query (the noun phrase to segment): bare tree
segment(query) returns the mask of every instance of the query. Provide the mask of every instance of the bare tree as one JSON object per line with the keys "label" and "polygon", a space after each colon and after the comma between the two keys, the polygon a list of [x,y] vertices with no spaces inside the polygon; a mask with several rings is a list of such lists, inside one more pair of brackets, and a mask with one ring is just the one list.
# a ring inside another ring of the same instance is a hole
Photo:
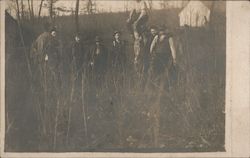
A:
{"label": "bare tree", "polygon": [[44,0],[41,0],[39,8],[38,17],[39,18],[40,18],[43,4]]}
{"label": "bare tree", "polygon": [[79,0],[76,0],[76,4],[75,15],[75,19],[76,33],[80,32],[79,31],[79,17],[78,19],[79,15]]}
{"label": "bare tree", "polygon": [[49,13],[51,20],[53,17],[53,3],[54,5],[53,0],[49,0]]}
{"label": "bare tree", "polygon": [[210,18],[211,16],[210,21],[213,21],[214,14],[215,8],[215,1],[212,1],[212,3],[210,9],[210,14],[211,12],[210,16]]}
{"label": "bare tree", "polygon": [[153,0],[148,0],[149,8],[151,11],[153,8]]}
{"label": "bare tree", "polygon": [[87,0],[86,8],[87,14],[93,14],[94,13],[96,8],[96,4],[91,0]]}
{"label": "bare tree", "polygon": [[20,15],[19,2],[18,0],[15,0],[16,4],[17,12],[17,17],[18,31],[20,38],[22,46],[24,49],[25,57],[27,64],[29,74],[30,80],[32,77],[32,75],[30,63],[28,56],[29,53],[28,52],[26,48],[23,35],[23,31],[21,25]]}
{"label": "bare tree", "polygon": [[49,12],[50,19],[53,24],[53,22],[55,20],[53,20],[56,13],[55,12],[55,7],[54,6],[57,1],[58,0],[48,0],[47,3],[48,1],[48,5],[47,5]]}
{"label": "bare tree", "polygon": [[55,14],[56,16],[56,12],[61,12],[61,11],[65,12],[69,12],[67,10],[62,7],[55,7],[55,3],[59,0],[40,0],[40,3],[38,13],[38,18],[40,18],[42,13],[42,9],[45,8],[49,11],[48,12],[50,19],[51,23],[53,23],[54,19],[53,21]]}
{"label": "bare tree", "polygon": [[160,2],[160,5],[162,9],[166,9],[167,7],[167,2],[163,0],[163,1]]}
{"label": "bare tree", "polygon": [[124,11],[127,12],[128,12],[128,1],[124,1]]}
{"label": "bare tree", "polygon": [[21,0],[21,14],[22,20],[24,17],[24,7],[23,0]]}
{"label": "bare tree", "polygon": [[31,7],[30,4],[30,0],[27,1],[28,3],[29,15],[31,19],[32,17]]}
{"label": "bare tree", "polygon": [[33,0],[31,0],[31,8],[32,20],[34,17],[34,7]]}
{"label": "bare tree", "polygon": [[20,13],[19,2],[20,1],[16,0],[16,4],[17,12],[17,17],[20,22]]}

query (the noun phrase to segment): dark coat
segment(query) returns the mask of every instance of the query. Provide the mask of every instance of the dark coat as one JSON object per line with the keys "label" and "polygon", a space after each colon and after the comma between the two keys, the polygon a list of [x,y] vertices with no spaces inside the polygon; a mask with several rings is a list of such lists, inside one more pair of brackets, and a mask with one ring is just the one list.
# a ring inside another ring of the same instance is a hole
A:
{"label": "dark coat", "polygon": [[[60,45],[58,40],[54,37],[51,36],[49,32],[45,32],[38,36],[38,37],[33,43],[31,48],[30,55],[30,56],[33,66],[37,67],[36,66],[44,68],[45,62],[46,64],[46,65],[53,69],[58,67],[61,57],[60,53],[59,48]],[[46,62],[45,59],[46,54],[48,56],[48,60]]]}
{"label": "dark coat", "polygon": [[34,63],[40,63],[44,61],[44,59],[46,52],[48,52],[50,45],[51,40],[52,38],[49,32],[45,32],[41,34],[40,34],[34,42],[33,42],[30,53],[30,57]]}
{"label": "dark coat", "polygon": [[118,69],[123,68],[125,67],[127,62],[126,47],[126,43],[127,42],[123,41],[118,42],[114,40],[112,43],[112,48],[110,56],[111,62],[112,69],[113,68]]}
{"label": "dark coat", "polygon": [[54,37],[52,37],[49,43],[48,51],[46,53],[48,56],[48,65],[49,67],[54,69],[58,69],[61,61],[60,47],[59,41]]}
{"label": "dark coat", "polygon": [[73,43],[72,41],[71,48],[71,54],[70,61],[72,62],[70,62],[72,66],[73,66],[76,71],[80,71],[80,69],[81,69],[85,66],[86,62],[86,54],[84,50],[83,44],[80,42],[78,42],[74,41]]}
{"label": "dark coat", "polygon": [[172,64],[172,55],[170,46],[169,42],[169,38],[172,36],[169,34],[167,34],[165,38],[162,41],[158,40],[158,41],[155,48],[154,54],[152,54],[151,63],[152,69],[153,67],[153,72],[157,75],[158,73],[158,75],[162,74],[166,70],[171,68]]}
{"label": "dark coat", "polygon": [[98,49],[98,48],[95,44],[90,50],[88,57],[88,65],[92,72],[96,74],[97,75],[101,75],[105,73],[107,69],[108,65],[108,55],[109,57],[107,49],[103,46],[105,45],[100,45],[99,48],[99,53],[97,53]]}

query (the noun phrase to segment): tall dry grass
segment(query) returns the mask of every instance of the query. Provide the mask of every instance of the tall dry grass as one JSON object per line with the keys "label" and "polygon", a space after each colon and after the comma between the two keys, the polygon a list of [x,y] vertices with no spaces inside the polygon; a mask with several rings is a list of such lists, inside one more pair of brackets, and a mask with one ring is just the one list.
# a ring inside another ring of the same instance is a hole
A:
{"label": "tall dry grass", "polygon": [[[225,80],[225,28],[222,22],[218,21],[211,29],[189,29],[182,31],[172,29],[178,46],[177,63],[176,69],[159,82],[140,76],[134,71],[133,58],[133,44],[123,25],[124,14],[120,15],[113,15],[115,19],[120,19],[117,23],[104,21],[113,18],[103,15],[95,17],[98,24],[101,20],[104,25],[92,25],[93,21],[87,20],[86,25],[82,25],[82,30],[90,40],[94,34],[95,30],[104,37],[105,45],[110,46],[112,29],[121,28],[126,32],[122,36],[128,40],[127,56],[130,59],[126,66],[119,70],[109,67],[101,81],[89,73],[86,66],[79,72],[69,68],[71,65],[68,57],[70,53],[69,45],[72,35],[72,30],[69,25],[70,17],[64,17],[56,19],[59,26],[58,38],[61,42],[60,53],[62,57],[60,70],[45,71],[44,78],[38,78],[38,83],[33,83],[37,90],[34,94],[27,93],[23,94],[33,97],[26,97],[22,107],[29,106],[21,110],[25,114],[34,113],[29,122],[35,124],[31,129],[25,129],[27,134],[24,140],[32,140],[28,133],[35,133],[34,140],[32,145],[34,150],[46,151],[143,151],[144,148],[156,151],[195,151],[223,150],[224,138],[224,114]],[[22,59],[12,57],[7,62],[8,67],[7,76],[10,80],[7,84],[7,95],[12,96],[16,88],[27,76],[20,79],[10,72],[17,72],[16,76],[21,76],[26,67]],[[8,108],[8,120],[13,120],[7,126],[9,130],[7,141],[10,150],[26,150],[28,146],[23,149],[12,144],[10,136],[17,137],[14,128],[26,123],[17,120],[13,116],[28,120],[26,116],[21,114],[15,115],[12,109],[18,109],[15,102],[7,98]],[[85,46],[85,50],[89,50],[91,39]],[[145,87],[146,79],[150,81],[150,87]],[[39,31],[38,26],[34,26],[33,30]],[[29,107],[35,107],[35,111],[30,111]],[[101,27],[91,29],[90,25]],[[11,63],[16,63],[16,67],[11,66]],[[11,82],[16,83],[12,88]],[[31,84],[24,82],[27,87]],[[158,14],[163,16],[164,12]],[[172,28],[177,27],[173,24]],[[151,20],[157,22],[157,19]],[[168,82],[171,77],[171,83]]]}

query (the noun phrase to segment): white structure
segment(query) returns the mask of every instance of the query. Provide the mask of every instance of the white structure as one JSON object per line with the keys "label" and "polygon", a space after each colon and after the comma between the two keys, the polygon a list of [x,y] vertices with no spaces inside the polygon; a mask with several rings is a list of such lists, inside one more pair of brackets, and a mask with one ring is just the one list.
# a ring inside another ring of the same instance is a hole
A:
{"label": "white structure", "polygon": [[210,18],[210,10],[205,4],[200,1],[190,1],[184,9],[180,12],[179,16],[180,22],[180,26],[189,25],[187,26],[196,27],[200,27],[204,26],[209,22]]}

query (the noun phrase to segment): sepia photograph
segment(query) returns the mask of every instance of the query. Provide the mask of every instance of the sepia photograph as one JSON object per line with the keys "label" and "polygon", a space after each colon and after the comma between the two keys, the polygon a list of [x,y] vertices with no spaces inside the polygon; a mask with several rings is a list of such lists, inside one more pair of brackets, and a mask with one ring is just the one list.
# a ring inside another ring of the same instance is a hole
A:
{"label": "sepia photograph", "polygon": [[50,153],[59,152],[80,152],[173,153],[196,152],[225,152],[226,126],[226,45],[227,37],[226,16],[227,10],[226,1],[180,0],[176,1],[156,0],[122,0],[118,1],[110,0],[6,0],[3,19],[5,23],[5,52],[4,59],[5,63],[4,112],[4,152],[46,152]]}

